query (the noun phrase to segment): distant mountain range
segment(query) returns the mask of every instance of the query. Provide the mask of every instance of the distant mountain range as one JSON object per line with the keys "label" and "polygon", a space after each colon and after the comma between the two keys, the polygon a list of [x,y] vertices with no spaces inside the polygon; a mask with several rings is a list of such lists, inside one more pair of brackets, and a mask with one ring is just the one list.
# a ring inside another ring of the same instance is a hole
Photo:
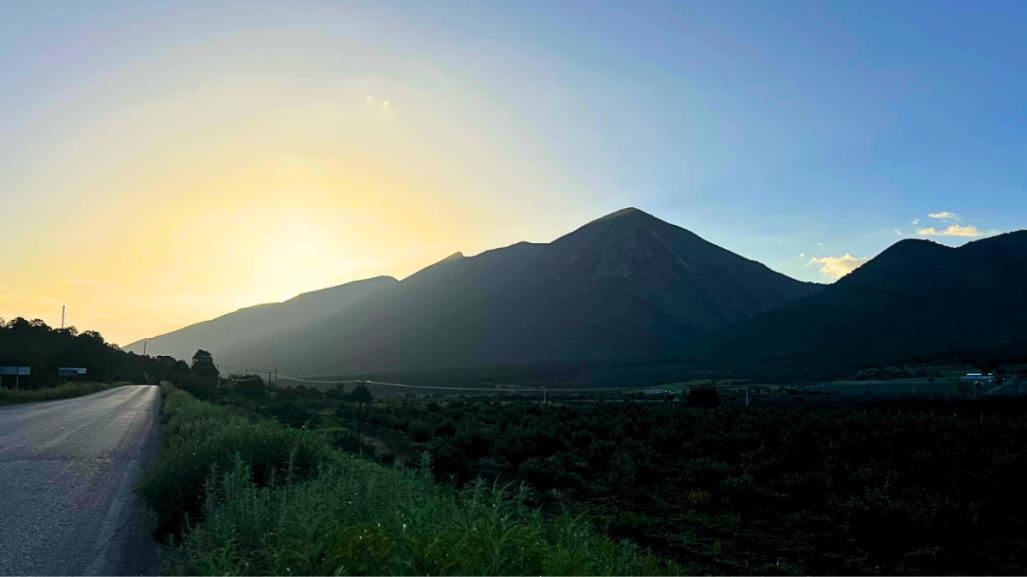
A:
{"label": "distant mountain range", "polygon": [[[357,282],[297,297],[284,303],[252,307],[148,340],[148,353],[187,357],[198,348],[209,349],[222,364],[233,369],[262,369],[272,366],[293,374],[329,374],[531,363],[655,359],[676,355],[694,336],[781,306],[818,290],[821,285],[799,282],[710,243],[689,232],[636,209],[625,209],[596,220],[548,244],[521,243],[469,257],[456,254],[401,281],[385,277]],[[143,344],[137,341],[126,348],[139,352]]]}
{"label": "distant mountain range", "polygon": [[[1027,232],[1011,233],[951,248],[927,241],[903,240],[830,287],[797,281],[631,207],[605,216],[549,243],[520,243],[469,257],[456,254],[405,279],[379,277],[302,295],[285,302],[251,307],[148,340],[147,352],[187,358],[198,348],[209,349],[228,371],[277,369],[293,375],[340,375],[467,368],[615,363],[679,363],[690,368],[753,373],[845,370],[869,364],[949,354],[1027,350],[1027,282]],[[140,353],[142,340],[125,348]]]}
{"label": "distant mountain range", "polygon": [[816,293],[717,332],[695,358],[700,364],[756,373],[841,374],[861,367],[921,360],[954,359],[1003,359],[1027,357],[1027,231],[1017,231],[980,240],[955,248],[924,240],[901,240],[847,276]]}

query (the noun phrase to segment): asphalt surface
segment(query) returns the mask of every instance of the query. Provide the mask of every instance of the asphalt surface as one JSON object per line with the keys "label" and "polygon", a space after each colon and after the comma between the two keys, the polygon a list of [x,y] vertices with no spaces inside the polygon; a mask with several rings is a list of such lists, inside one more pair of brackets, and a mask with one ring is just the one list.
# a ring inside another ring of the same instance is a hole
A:
{"label": "asphalt surface", "polygon": [[0,407],[0,574],[33,575],[107,575],[152,574],[156,572],[158,546],[149,535],[145,507],[134,495],[133,486],[146,459],[155,454],[159,394],[156,386],[125,386],[74,399]]}

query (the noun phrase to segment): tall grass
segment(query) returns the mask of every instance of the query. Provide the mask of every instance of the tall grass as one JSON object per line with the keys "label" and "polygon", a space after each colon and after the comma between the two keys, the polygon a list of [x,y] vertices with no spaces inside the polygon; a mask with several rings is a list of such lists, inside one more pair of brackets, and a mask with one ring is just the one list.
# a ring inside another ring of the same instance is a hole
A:
{"label": "tall grass", "polygon": [[57,386],[35,389],[14,389],[0,388],[0,405],[57,400],[87,395],[115,387],[121,385],[110,383],[68,383]]}
{"label": "tall grass", "polygon": [[202,520],[207,482],[213,471],[225,471],[240,454],[251,471],[254,482],[262,485],[273,484],[276,478],[305,478],[315,473],[319,465],[327,459],[333,449],[320,437],[303,431],[287,428],[268,420],[253,422],[226,409],[197,400],[185,392],[162,384],[165,395],[161,420],[161,447],[159,459],[144,471],[138,491],[155,512],[157,523],[156,531],[159,536],[175,535],[189,519],[194,522]]}
{"label": "tall grass", "polygon": [[[678,569],[629,543],[613,541],[595,532],[589,524],[567,515],[552,519],[525,505],[526,490],[478,485],[465,492],[432,483],[427,467],[421,472],[389,468],[332,450],[316,432],[287,429],[269,421],[253,423],[176,390],[166,397],[162,455],[140,488],[149,502],[168,516],[171,506],[183,506],[194,512],[163,567],[165,574],[288,575],[382,574],[487,575],[568,574],[673,574]],[[166,499],[180,483],[193,502]],[[285,445],[271,450],[272,443]]]}

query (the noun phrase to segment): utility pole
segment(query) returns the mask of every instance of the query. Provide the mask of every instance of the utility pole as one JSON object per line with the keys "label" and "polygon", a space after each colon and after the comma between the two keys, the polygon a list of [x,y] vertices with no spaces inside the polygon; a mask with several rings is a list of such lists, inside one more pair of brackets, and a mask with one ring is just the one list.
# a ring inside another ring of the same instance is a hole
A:
{"label": "utility pole", "polygon": [[277,387],[278,374],[278,370],[276,367],[274,370],[274,383]]}
{"label": "utility pole", "polygon": [[143,356],[146,356],[147,354],[147,350],[148,340],[144,340],[144,343]]}
{"label": "utility pole", "polygon": [[63,330],[65,325],[65,321],[66,305],[62,305],[61,322],[61,329]]}

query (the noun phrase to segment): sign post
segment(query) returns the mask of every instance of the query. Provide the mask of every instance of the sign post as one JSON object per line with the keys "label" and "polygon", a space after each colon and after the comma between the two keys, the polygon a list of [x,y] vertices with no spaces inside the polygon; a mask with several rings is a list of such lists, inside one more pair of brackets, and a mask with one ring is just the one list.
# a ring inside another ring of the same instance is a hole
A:
{"label": "sign post", "polygon": [[15,376],[15,384],[14,388],[18,389],[20,382],[20,376],[23,375],[27,376],[31,374],[31,367],[25,366],[0,366],[0,385],[2,385],[3,376],[7,375],[11,375]]}

